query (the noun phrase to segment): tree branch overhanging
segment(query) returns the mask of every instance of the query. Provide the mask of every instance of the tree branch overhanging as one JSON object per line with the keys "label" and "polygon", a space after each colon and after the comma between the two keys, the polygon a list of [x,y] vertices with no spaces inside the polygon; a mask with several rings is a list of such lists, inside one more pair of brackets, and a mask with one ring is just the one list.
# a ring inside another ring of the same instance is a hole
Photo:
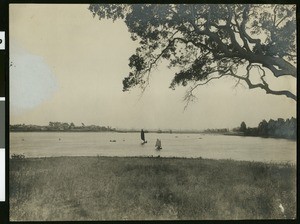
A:
{"label": "tree branch overhanging", "polygon": [[[251,65],[247,67],[247,72],[246,76],[242,76],[236,75],[236,74],[230,67],[230,76],[234,77],[238,79],[242,80],[248,85],[249,89],[253,89],[258,88],[265,90],[265,91],[267,94],[280,95],[285,96],[296,101],[297,101],[297,96],[291,92],[287,90],[271,90],[268,84],[264,79],[265,73],[262,77],[261,75],[261,79],[263,83],[253,84],[249,78],[249,74],[252,67]],[[263,70],[261,67],[260,69],[263,71]]]}
{"label": "tree branch overhanging", "polygon": [[[295,22],[294,8],[290,6],[278,5],[264,5],[266,6],[241,4],[231,5],[170,5],[164,5],[162,13],[158,13],[157,5],[138,5],[122,7],[106,5],[90,7],[93,15],[97,14],[101,18],[114,19],[119,18],[124,19],[129,31],[136,38],[141,38],[139,50],[136,61],[133,60],[133,72],[127,80],[127,89],[137,84],[148,85],[151,72],[163,58],[170,61],[170,67],[178,67],[182,69],[176,82],[185,86],[186,82],[201,81],[195,87],[206,84],[217,77],[212,77],[210,72],[215,70],[213,66],[220,64],[219,70],[221,75],[231,76],[245,83],[250,89],[259,88],[263,89],[267,94],[284,95],[296,101],[296,95],[287,90],[278,91],[270,88],[265,76],[265,70],[269,70],[276,77],[286,76],[297,77],[297,70],[294,62],[296,57],[294,48],[295,40],[288,40],[285,35],[287,33],[294,37],[295,33],[293,29]],[[249,71],[253,68],[257,68],[264,73],[261,76],[261,83],[255,84],[249,80]],[[246,76],[237,74],[238,68],[248,64]],[[183,52],[178,51],[183,45],[187,46]],[[224,72],[226,65],[231,71]],[[265,38],[259,38],[259,34],[265,36]]]}

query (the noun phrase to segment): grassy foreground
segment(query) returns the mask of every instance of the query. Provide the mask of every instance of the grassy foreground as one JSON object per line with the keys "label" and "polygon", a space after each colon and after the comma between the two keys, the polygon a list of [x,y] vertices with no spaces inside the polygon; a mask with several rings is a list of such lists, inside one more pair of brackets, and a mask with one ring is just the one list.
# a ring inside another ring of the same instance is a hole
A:
{"label": "grassy foreground", "polygon": [[296,218],[296,165],[282,164],[269,164],[254,162],[242,162],[230,160],[191,159],[177,158],[149,158],[85,157],[59,157],[55,158],[15,159],[10,161],[10,221],[96,220],[185,219],[275,219]]}

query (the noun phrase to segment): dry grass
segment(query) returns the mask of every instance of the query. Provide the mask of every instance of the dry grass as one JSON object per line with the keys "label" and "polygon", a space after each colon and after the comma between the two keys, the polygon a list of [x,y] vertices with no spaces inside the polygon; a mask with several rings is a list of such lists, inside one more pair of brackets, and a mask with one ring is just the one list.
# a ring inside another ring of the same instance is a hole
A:
{"label": "dry grass", "polygon": [[[14,160],[10,160],[10,215],[11,221],[31,221],[80,220],[139,220],[144,219],[157,220],[164,219],[171,220],[234,219],[290,219],[296,217],[296,166],[288,164],[269,164],[254,162],[241,162],[229,160],[190,159],[176,158],[128,158],[106,157],[61,157],[57,158],[47,158]],[[279,208],[280,203],[284,207],[284,212]]]}

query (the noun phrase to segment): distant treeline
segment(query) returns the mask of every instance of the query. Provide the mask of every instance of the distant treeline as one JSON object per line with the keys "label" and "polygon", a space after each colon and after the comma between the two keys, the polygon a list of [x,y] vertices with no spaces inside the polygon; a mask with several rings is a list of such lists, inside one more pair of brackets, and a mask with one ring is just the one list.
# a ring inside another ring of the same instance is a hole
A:
{"label": "distant treeline", "polygon": [[[267,122],[266,120],[261,121],[258,125],[258,127],[247,127],[246,123],[242,122],[240,126],[231,130],[227,128],[213,129],[207,129],[203,131],[187,130],[156,130],[144,130],[145,133],[185,133],[207,133],[231,135],[253,136],[266,137],[281,138],[292,139],[296,139],[297,121],[293,116],[291,119],[285,119],[279,118],[276,120],[271,119]],[[86,125],[82,122],[81,126],[76,126],[73,122],[69,123],[63,122],[51,122],[46,126],[36,125],[28,124],[30,125],[20,124],[10,125],[10,131],[20,132],[45,131],[54,131],[77,132],[106,132],[110,131],[119,132],[138,132],[141,130],[130,129],[132,130],[118,130],[109,126]]]}
{"label": "distant treeline", "polygon": [[276,120],[271,119],[267,122],[266,120],[261,121],[258,126],[258,127],[251,128],[246,126],[245,122],[242,122],[240,127],[235,129],[234,131],[238,131],[244,135],[245,136],[253,136],[270,137],[279,138],[294,139],[298,138],[296,133],[297,129],[297,121],[293,116],[291,119],[287,119],[285,120],[281,118],[279,118]]}
{"label": "distant treeline", "polygon": [[72,132],[81,131],[88,131],[101,132],[112,131],[116,131],[116,129],[109,126],[86,125],[85,126],[83,122],[81,126],[76,126],[72,121],[70,124],[65,122],[49,122],[49,125],[45,126],[37,125],[31,125],[20,124],[10,125],[10,131],[74,131]]}
{"label": "distant treeline", "polygon": [[214,134],[214,133],[218,134],[222,134],[230,132],[229,131],[229,129],[227,128],[221,128],[219,129],[207,129],[202,132],[205,133],[210,133]]}
{"label": "distant treeline", "polygon": [[[25,124],[18,124],[10,125],[10,131],[15,132],[41,132],[46,131],[79,132],[83,132],[87,131],[94,132],[109,132],[132,133],[136,133],[142,131],[139,129],[119,129],[113,128],[109,126],[87,125],[86,126],[83,122],[80,126],[76,126],[73,122],[69,123],[65,122],[49,122],[49,124],[45,126],[41,125]],[[177,133],[201,133],[201,131],[193,130],[177,130],[173,131],[170,129],[164,130],[158,129],[156,130],[144,130],[144,133],[170,133],[168,134]]]}

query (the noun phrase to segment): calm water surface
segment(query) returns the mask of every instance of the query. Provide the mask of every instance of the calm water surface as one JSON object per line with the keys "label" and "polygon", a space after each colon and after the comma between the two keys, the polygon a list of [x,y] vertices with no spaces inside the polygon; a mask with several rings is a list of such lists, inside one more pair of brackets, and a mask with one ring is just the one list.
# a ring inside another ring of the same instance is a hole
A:
{"label": "calm water surface", "polygon": [[[23,154],[27,157],[79,156],[93,156],[97,155],[104,156],[149,156],[176,157],[197,157],[217,159],[227,159],[270,162],[287,162],[296,163],[296,142],[291,140],[267,138],[234,136],[214,135],[188,134],[168,134],[146,133],[147,144],[141,145],[140,133],[117,133],[111,132],[105,133],[81,132],[77,133],[55,132],[18,132],[16,133],[10,133],[10,154]],[[156,151],[154,146],[157,138],[161,139],[162,147],[162,151]],[[109,142],[114,139],[117,142]]]}

